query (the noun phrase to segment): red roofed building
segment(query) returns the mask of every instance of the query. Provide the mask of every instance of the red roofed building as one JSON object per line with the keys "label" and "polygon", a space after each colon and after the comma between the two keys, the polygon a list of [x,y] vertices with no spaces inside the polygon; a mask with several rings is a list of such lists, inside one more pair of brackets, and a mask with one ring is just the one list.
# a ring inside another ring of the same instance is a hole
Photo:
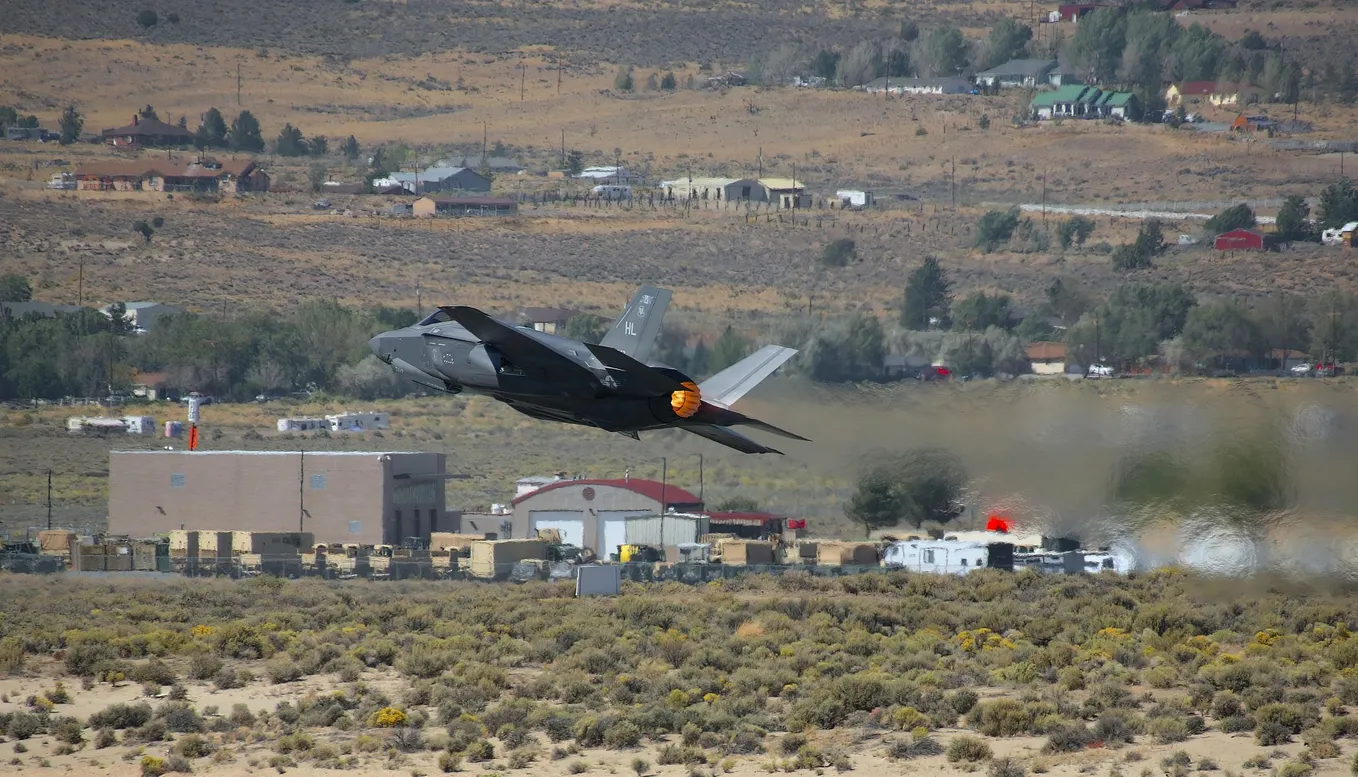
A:
{"label": "red roofed building", "polygon": [[252,160],[219,160],[209,157],[199,157],[189,161],[161,160],[96,162],[83,165],[74,172],[78,190],[93,191],[143,191],[224,193],[267,192],[270,184],[269,176]]}
{"label": "red roofed building", "polygon": [[560,479],[511,500],[515,537],[532,538],[541,529],[557,529],[565,543],[594,549],[606,556],[600,549],[610,547],[611,539],[604,537],[612,524],[615,534],[623,519],[633,516],[656,515],[670,509],[679,512],[700,511],[703,506],[700,497],[681,487],[647,479],[624,478],[620,479]]}
{"label": "red roofed building", "polygon": [[1217,236],[1214,241],[1214,249],[1219,250],[1265,250],[1265,239],[1263,234],[1252,230],[1242,229],[1235,229]]}
{"label": "red roofed building", "polygon": [[193,143],[194,135],[189,130],[154,119],[143,119],[138,115],[134,115],[132,124],[121,127],[103,130],[102,134],[107,144],[119,147],[139,147],[144,146],[167,147],[176,147],[187,146]]}

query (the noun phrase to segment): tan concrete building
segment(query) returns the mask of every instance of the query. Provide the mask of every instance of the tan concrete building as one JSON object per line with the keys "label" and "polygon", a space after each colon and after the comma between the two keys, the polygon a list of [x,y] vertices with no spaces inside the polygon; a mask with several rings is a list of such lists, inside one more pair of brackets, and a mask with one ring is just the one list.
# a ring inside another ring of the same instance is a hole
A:
{"label": "tan concrete building", "polygon": [[428,538],[431,531],[450,531],[457,521],[445,510],[445,454],[432,452],[118,451],[110,452],[109,533],[143,537],[176,529],[311,532],[319,543],[399,544],[409,537]]}

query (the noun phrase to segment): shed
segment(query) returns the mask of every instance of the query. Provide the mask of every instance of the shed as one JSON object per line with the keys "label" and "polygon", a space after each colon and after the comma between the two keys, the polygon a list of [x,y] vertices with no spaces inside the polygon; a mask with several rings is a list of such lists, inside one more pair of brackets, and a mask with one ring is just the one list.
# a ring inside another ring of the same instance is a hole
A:
{"label": "shed", "polygon": [[512,198],[496,197],[421,197],[415,201],[412,207],[413,214],[418,217],[443,216],[510,216],[518,214],[518,202]]}
{"label": "shed", "polygon": [[567,544],[593,549],[604,558],[618,545],[624,544],[626,536],[626,518],[655,515],[668,512],[701,509],[701,499],[677,485],[635,478],[617,479],[565,479],[552,482],[528,493],[518,496],[512,502],[516,535],[528,538],[534,537],[539,529],[557,529]]}
{"label": "shed", "polygon": [[1256,231],[1245,229],[1235,229],[1217,236],[1214,241],[1214,249],[1219,250],[1264,250],[1264,235]]}
{"label": "shed", "polygon": [[1065,343],[1048,341],[1031,342],[1025,349],[1032,373],[1039,375],[1059,375],[1065,371],[1067,356],[1067,349]]}

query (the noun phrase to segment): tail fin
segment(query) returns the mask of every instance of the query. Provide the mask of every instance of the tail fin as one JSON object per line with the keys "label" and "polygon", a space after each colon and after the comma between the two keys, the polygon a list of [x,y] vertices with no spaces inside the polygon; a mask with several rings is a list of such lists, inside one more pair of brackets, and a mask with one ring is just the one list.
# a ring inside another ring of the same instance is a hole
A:
{"label": "tail fin", "polygon": [[794,349],[773,345],[768,345],[699,384],[702,400],[723,408],[728,408],[776,370],[780,366],[798,352]]}
{"label": "tail fin", "polygon": [[644,363],[649,359],[652,348],[660,330],[664,315],[672,295],[671,291],[643,285],[634,296],[609,332],[605,335],[599,344],[618,351]]}

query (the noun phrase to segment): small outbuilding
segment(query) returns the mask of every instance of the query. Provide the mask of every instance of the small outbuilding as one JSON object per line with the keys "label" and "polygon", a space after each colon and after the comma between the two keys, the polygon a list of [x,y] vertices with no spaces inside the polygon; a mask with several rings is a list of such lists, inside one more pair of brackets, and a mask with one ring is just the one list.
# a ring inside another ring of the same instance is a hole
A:
{"label": "small outbuilding", "polygon": [[1261,251],[1265,249],[1265,236],[1259,232],[1242,228],[1229,231],[1218,235],[1214,241],[1214,249],[1219,250],[1257,250]]}
{"label": "small outbuilding", "polygon": [[510,216],[518,214],[518,202],[514,199],[505,197],[470,196],[466,197],[421,197],[412,204],[413,214],[418,217],[445,216]]}

